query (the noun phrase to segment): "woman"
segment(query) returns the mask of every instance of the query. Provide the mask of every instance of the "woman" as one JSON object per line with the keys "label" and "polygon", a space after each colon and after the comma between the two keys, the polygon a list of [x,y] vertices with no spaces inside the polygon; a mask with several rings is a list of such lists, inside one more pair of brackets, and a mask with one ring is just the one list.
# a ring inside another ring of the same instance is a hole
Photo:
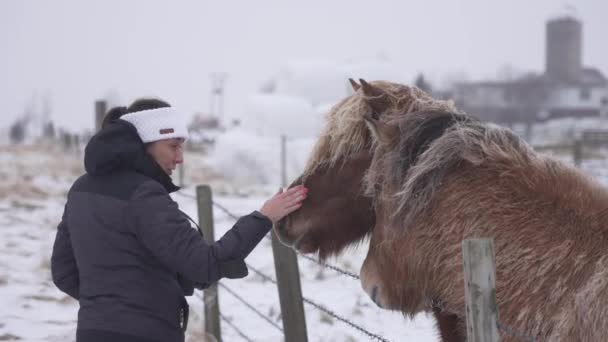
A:
{"label": "woman", "polygon": [[193,294],[193,283],[202,288],[222,278],[242,278],[248,274],[244,259],[270,230],[273,223],[299,208],[306,195],[306,189],[298,188],[278,193],[267,201],[261,209],[243,217],[218,241],[211,245],[206,244],[197,231],[191,228],[186,216],[168,194],[179,189],[172,183],[170,175],[177,165],[183,162],[182,145],[187,136],[185,120],[164,101],[152,99],[140,99],[128,107],[113,108],[104,119],[103,127],[86,146],[84,162],[86,173],[75,182],[69,192],[62,219],[59,225],[53,249],[51,267],[53,280],[58,288],[79,301],[77,342],[114,341],[183,341],[188,317],[188,306],[184,296]]}

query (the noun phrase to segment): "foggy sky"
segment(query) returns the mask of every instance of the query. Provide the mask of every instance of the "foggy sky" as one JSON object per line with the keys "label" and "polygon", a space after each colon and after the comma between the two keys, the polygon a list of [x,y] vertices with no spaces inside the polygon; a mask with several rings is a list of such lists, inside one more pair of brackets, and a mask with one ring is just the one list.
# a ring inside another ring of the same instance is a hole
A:
{"label": "foggy sky", "polygon": [[[545,21],[565,12],[565,2],[550,0],[427,0],[423,1],[387,0],[228,1],[142,1],[114,0],[94,1],[72,0],[0,0],[0,127],[6,127],[22,112],[27,101],[36,93],[41,97],[47,93],[52,102],[52,118],[58,125],[78,129],[93,127],[93,100],[110,95],[126,103],[139,96],[159,96],[186,112],[205,111],[209,108],[210,71],[228,72],[226,87],[226,111],[231,117],[246,112],[245,99],[288,62],[300,60],[341,61],[362,59],[367,60],[383,55],[413,78],[422,71],[437,83],[448,73],[463,72],[474,79],[494,78],[500,69],[509,64],[517,70],[542,72],[544,68]],[[608,73],[608,0],[573,0],[577,17],[583,21],[583,63]]]}

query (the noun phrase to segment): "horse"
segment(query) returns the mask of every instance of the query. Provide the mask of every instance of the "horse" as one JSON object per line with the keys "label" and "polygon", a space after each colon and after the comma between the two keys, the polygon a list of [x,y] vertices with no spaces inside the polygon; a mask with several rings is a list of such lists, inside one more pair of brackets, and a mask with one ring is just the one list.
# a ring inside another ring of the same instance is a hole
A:
{"label": "horse", "polygon": [[[338,254],[346,247],[355,245],[371,234],[376,221],[371,198],[365,195],[363,189],[363,178],[371,162],[373,141],[369,130],[363,120],[363,115],[373,108],[378,112],[408,113],[421,110],[436,111],[457,111],[451,102],[436,101],[419,89],[386,82],[377,82],[390,96],[392,103],[388,104],[382,95],[372,94],[368,97],[359,91],[360,86],[351,80],[356,94],[342,100],[333,107],[328,114],[325,127],[313,150],[303,173],[291,186],[305,184],[309,190],[307,198],[300,209],[287,217],[275,226],[277,234],[283,243],[305,253],[318,253],[321,259]],[[461,324],[460,317],[432,308],[443,342],[462,341],[458,328]]]}
{"label": "horse", "polygon": [[338,254],[345,248],[370,238],[368,253],[360,271],[362,287],[379,307],[412,315],[421,312],[434,312],[442,341],[465,341],[465,301],[461,241],[468,238],[485,237],[494,239],[496,258],[496,295],[500,322],[535,340],[566,341],[600,341],[608,332],[608,251],[604,248],[608,239],[608,193],[605,188],[575,168],[536,152],[509,129],[480,121],[458,110],[449,102],[435,100],[421,90],[385,81],[367,82],[361,79],[359,84],[351,80],[355,92],[332,108],[328,115],[326,125],[310,157],[304,173],[294,183],[309,187],[309,196],[301,208],[274,226],[282,243],[306,253],[318,253],[321,258]]}

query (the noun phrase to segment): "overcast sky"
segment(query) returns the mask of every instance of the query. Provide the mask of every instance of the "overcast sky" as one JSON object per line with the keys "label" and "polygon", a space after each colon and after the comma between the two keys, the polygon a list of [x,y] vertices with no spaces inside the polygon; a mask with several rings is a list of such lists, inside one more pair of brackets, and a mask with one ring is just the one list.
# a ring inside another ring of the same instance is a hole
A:
{"label": "overcast sky", "polygon": [[[233,114],[245,111],[244,100],[285,63],[296,60],[342,61],[373,58],[381,54],[413,77],[420,71],[437,80],[449,73],[464,72],[474,79],[494,77],[500,68],[510,65],[519,70],[542,71],[544,66],[545,21],[565,12],[568,2],[553,0],[393,0],[333,0],[151,1],[108,0],[98,1],[70,0],[0,0],[0,127],[6,127],[22,112],[27,101],[36,93],[40,96],[48,95],[52,102],[52,117],[59,125],[74,129],[93,127],[93,100],[112,94],[126,103],[139,96],[160,96],[186,112],[205,111],[209,108],[210,71],[228,72],[226,110]],[[598,68],[608,75],[608,0],[571,0],[576,14],[583,22],[583,60],[585,65]]]}

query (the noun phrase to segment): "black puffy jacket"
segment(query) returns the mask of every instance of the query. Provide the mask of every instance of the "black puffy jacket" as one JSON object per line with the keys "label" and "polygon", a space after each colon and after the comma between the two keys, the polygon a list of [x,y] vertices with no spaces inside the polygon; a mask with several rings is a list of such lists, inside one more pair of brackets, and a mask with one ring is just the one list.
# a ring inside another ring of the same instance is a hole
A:
{"label": "black puffy jacket", "polygon": [[243,217],[218,241],[212,245],[207,245],[168,194],[179,189],[146,151],[133,125],[123,120],[116,120],[93,137],[85,149],[85,174],[74,183],[69,192],[62,219],[58,227],[52,255],[51,266],[53,280],[58,288],[79,301],[78,329],[111,331],[161,341],[182,341],[184,337],[182,320],[187,306],[184,296],[192,294],[192,287],[183,284],[193,283],[208,284],[218,281],[221,276],[220,267],[222,261],[245,258],[271,228],[271,221],[257,211]]}

